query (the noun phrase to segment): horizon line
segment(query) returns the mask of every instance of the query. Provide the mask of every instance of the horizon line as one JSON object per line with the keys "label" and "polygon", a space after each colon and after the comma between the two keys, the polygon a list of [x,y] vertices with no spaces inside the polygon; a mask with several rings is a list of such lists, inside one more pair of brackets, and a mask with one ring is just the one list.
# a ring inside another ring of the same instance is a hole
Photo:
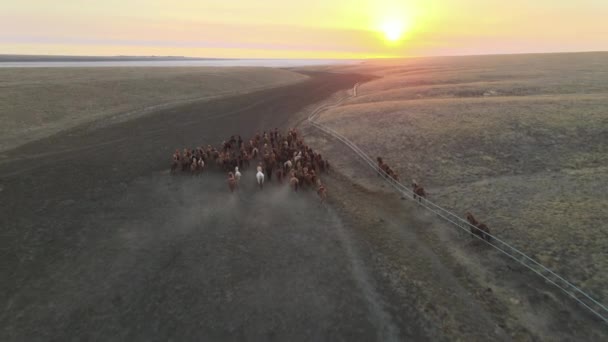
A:
{"label": "horizon line", "polygon": [[[339,60],[350,61],[373,60],[407,59],[418,58],[464,57],[485,56],[520,55],[560,54],[600,53],[608,53],[608,50],[585,50],[581,51],[557,51],[535,52],[517,52],[495,53],[464,54],[444,55],[422,55],[400,56],[384,56],[353,58],[343,58],[339,57],[333,58],[289,58],[271,57],[267,58],[229,57],[200,57],[190,56],[168,55],[85,55],[77,54],[73,55],[67,54],[61,54],[57,55],[51,54],[20,54],[0,53],[0,62],[7,62],[2,60],[3,57],[19,57],[30,58],[34,57],[57,58],[65,57],[70,58],[127,58],[131,59],[136,58],[159,59],[165,58],[166,59],[204,60],[312,60]],[[28,61],[19,61],[23,63]]]}

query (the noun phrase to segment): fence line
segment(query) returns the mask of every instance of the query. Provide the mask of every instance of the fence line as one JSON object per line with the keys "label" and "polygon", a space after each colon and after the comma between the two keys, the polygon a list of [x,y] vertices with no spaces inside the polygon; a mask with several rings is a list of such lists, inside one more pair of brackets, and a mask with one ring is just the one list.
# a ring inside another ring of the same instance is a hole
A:
{"label": "fence line", "polygon": [[496,249],[538,275],[561,290],[603,321],[608,324],[608,308],[578,287],[513,246],[493,235],[484,233],[492,238],[489,242],[473,233],[481,230],[455,214],[424,198],[415,198],[412,190],[391,177],[374,162],[364,151],[351,141],[336,131],[313,120],[322,112],[338,106],[348,99],[357,95],[357,89],[360,83],[353,86],[352,95],[338,100],[335,104],[322,106],[313,111],[307,121],[313,126],[345,144],[371,168],[377,173],[404,197],[417,202],[421,206],[453,225]]}

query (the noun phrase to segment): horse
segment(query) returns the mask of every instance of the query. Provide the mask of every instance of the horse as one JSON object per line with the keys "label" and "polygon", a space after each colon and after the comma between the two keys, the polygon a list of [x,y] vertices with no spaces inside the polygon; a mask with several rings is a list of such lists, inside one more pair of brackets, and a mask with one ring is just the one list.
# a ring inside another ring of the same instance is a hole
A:
{"label": "horse", "polygon": [[418,201],[421,202],[422,200],[422,198],[426,198],[426,194],[424,188],[420,186],[415,182],[417,181],[413,181],[412,184],[413,194],[413,198],[415,201],[418,197]]}
{"label": "horse", "polygon": [[[384,165],[385,165],[382,158],[381,157],[377,157],[377,165],[379,170],[384,170]],[[380,176],[380,172],[378,175]]]}
{"label": "horse", "polygon": [[323,186],[319,180],[319,186],[317,190],[317,194],[318,194],[321,200],[321,204],[322,203],[326,200],[327,196],[327,192],[326,187],[325,189],[324,184]]}
{"label": "horse", "polygon": [[250,165],[251,157],[249,154],[246,154],[244,158],[244,164],[245,168],[247,168],[248,169]]}
{"label": "horse", "polygon": [[205,163],[203,159],[204,158],[200,158],[198,162],[198,166],[199,172],[203,172],[204,171]]}
{"label": "horse", "polygon": [[258,165],[256,177],[257,183],[259,185],[260,189],[263,189],[264,179],[264,174],[262,171],[262,167]]}
{"label": "horse", "polygon": [[179,167],[180,161],[180,155],[179,150],[176,150],[176,151],[173,156],[172,161],[171,170],[171,174],[174,174],[178,167]]}
{"label": "horse", "polygon": [[289,181],[290,186],[291,186],[295,193],[296,191],[297,193],[299,185],[299,181],[297,177],[296,178],[295,173],[292,173],[291,177]]}
{"label": "horse", "polygon": [[229,172],[228,175],[228,183],[231,194],[235,189],[237,185],[237,182],[233,173],[231,172]]}
{"label": "horse", "polygon": [[240,183],[241,173],[239,171],[239,167],[235,167],[235,171],[234,174],[237,185],[238,186],[239,181]]}
{"label": "horse", "polygon": [[268,175],[268,179],[270,182],[272,178],[272,174],[274,167],[275,163],[273,162],[271,157],[267,157],[269,158],[265,158],[265,167],[266,175]]}
{"label": "horse", "polygon": [[189,150],[185,148],[181,159],[182,163],[182,171],[187,171],[189,166],[190,166],[190,161]]}
{"label": "horse", "polygon": [[282,184],[283,180],[283,171],[281,167],[278,167],[277,170],[277,179],[279,184]]}
{"label": "horse", "polygon": [[491,239],[489,227],[483,223],[480,222],[476,220],[474,216],[469,212],[466,213],[466,218],[469,223],[473,226],[470,230],[472,234],[476,235],[485,240],[488,242],[491,242]]}
{"label": "horse", "polygon": [[291,171],[292,167],[292,163],[291,160],[288,159],[284,164],[284,168],[285,172],[287,172]]}
{"label": "horse", "polygon": [[400,175],[396,172],[395,173],[394,171],[392,176],[394,180],[398,182],[400,181],[399,176]]}
{"label": "horse", "polygon": [[313,180],[313,175],[309,172],[305,172],[304,175],[304,180],[306,185],[308,186],[312,186],[314,185]]}

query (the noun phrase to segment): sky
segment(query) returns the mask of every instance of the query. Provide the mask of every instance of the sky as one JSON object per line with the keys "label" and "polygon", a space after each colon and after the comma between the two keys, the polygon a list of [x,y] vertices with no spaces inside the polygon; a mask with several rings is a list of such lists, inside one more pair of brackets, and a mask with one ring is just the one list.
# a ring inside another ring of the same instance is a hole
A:
{"label": "sky", "polygon": [[608,51],[608,0],[309,0],[83,0],[0,0],[0,54],[102,55],[142,55],[232,58],[375,58],[421,56],[584,51]]}

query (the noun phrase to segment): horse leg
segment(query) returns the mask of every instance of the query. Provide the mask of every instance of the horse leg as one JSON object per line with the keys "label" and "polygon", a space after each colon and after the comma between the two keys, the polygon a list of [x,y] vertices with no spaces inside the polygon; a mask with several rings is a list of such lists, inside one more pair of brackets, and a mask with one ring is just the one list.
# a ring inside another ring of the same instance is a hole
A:
{"label": "horse leg", "polygon": [[483,237],[487,242],[491,242],[491,238],[489,229],[484,223],[483,232]]}

